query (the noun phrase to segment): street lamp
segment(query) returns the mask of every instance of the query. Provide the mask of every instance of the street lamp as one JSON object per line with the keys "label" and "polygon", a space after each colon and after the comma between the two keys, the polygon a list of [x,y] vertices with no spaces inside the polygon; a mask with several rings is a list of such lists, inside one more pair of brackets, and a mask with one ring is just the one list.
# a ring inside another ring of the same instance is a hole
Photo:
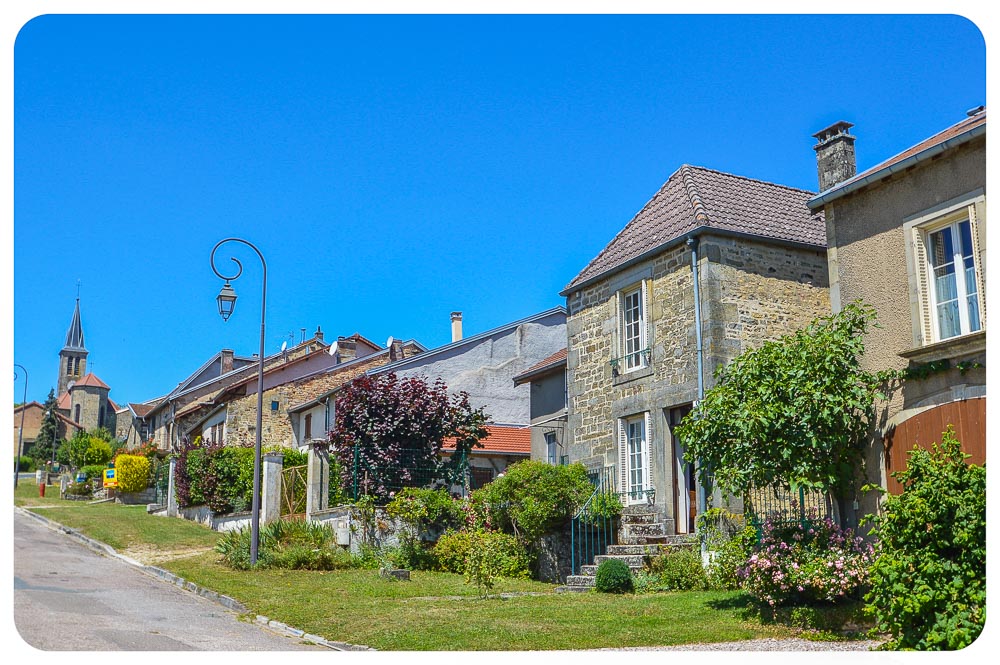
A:
{"label": "street lamp", "polygon": [[[18,447],[17,458],[14,467],[14,487],[17,488],[20,462],[23,452],[23,430],[25,413],[27,404],[26,398],[28,374],[25,368],[19,364],[14,363],[14,368],[20,368],[24,374],[25,379],[23,397],[21,407],[22,411],[21,418],[21,423],[19,428]],[[17,373],[15,369],[14,375],[15,381],[17,377]]]}
{"label": "street lamp", "polygon": [[219,312],[225,322],[234,312],[237,295],[229,283],[241,276],[243,267],[238,259],[230,257],[237,267],[236,275],[227,276],[216,268],[215,255],[220,246],[228,242],[237,242],[248,246],[256,253],[263,267],[260,331],[258,379],[257,384],[257,404],[253,488],[251,522],[251,539],[250,560],[251,566],[257,562],[259,539],[261,454],[262,416],[265,320],[267,267],[264,258],[258,248],[249,242],[239,238],[231,237],[219,241],[212,250],[210,260],[211,266],[215,274],[225,282],[217,298]]}

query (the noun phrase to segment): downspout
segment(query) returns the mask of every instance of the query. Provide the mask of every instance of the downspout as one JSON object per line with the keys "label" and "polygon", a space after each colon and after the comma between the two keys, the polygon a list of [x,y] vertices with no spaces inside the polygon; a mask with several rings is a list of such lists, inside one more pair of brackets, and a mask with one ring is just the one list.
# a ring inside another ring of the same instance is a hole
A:
{"label": "downspout", "polygon": [[[694,303],[697,370],[697,398],[699,403],[704,399],[703,361],[703,343],[700,298],[698,262],[698,251],[699,239],[695,236],[687,239],[686,243],[691,251],[691,262],[694,291]],[[697,489],[697,511],[698,515],[704,514],[707,508],[707,494],[705,485],[699,482]]]}

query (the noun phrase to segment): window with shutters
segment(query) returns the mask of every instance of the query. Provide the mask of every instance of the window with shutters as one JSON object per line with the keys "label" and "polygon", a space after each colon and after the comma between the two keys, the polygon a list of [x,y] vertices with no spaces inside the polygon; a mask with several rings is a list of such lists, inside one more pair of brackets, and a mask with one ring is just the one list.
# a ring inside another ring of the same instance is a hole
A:
{"label": "window with shutters", "polygon": [[649,359],[646,304],[646,286],[644,281],[634,287],[620,291],[618,304],[619,314],[618,320],[619,338],[619,357],[616,364],[619,371],[627,373],[648,366]]}
{"label": "window with shutters", "polygon": [[933,214],[921,216],[903,226],[910,235],[913,267],[912,278],[918,320],[915,326],[919,345],[925,345],[944,341],[985,330],[985,257],[983,252],[985,225],[985,197],[978,197],[949,205]]}
{"label": "window with shutters", "polygon": [[624,492],[627,504],[632,504],[646,502],[651,491],[650,474],[649,438],[650,428],[650,415],[649,412],[619,419],[618,424],[619,452],[619,492]]}

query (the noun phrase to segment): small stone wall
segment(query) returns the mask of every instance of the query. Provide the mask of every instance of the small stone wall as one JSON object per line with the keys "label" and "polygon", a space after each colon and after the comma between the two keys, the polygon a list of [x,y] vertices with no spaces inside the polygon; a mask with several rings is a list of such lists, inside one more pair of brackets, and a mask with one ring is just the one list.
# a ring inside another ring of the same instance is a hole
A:
{"label": "small stone wall", "polygon": [[215,515],[207,505],[178,508],[178,517],[199,523],[210,528],[215,531],[223,532],[251,526],[251,512],[244,512]]}
{"label": "small stone wall", "polygon": [[568,529],[541,537],[539,545],[539,579],[544,582],[559,583],[564,583],[567,576],[571,574],[571,535]]}
{"label": "small stone wall", "polygon": [[127,505],[134,505],[154,503],[156,499],[156,492],[155,488],[148,488],[142,492],[128,493],[117,493],[115,499],[116,503]]}

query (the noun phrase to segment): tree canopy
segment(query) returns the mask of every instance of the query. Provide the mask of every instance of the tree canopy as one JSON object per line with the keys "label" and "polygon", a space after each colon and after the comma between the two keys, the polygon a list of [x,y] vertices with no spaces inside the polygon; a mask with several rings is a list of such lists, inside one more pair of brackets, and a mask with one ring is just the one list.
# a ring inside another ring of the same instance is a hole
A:
{"label": "tree canopy", "polygon": [[716,383],[679,426],[676,433],[685,449],[685,459],[700,462],[702,483],[710,476],[727,493],[742,493],[751,488],[768,486],[801,487],[825,491],[844,491],[850,486],[862,459],[863,442],[874,416],[874,404],[885,376],[863,370],[859,362],[864,350],[863,336],[875,321],[874,308],[856,301],[836,314],[817,319],[804,329],[745,352],[716,372]]}
{"label": "tree canopy", "polygon": [[[387,499],[390,493],[409,486],[427,486],[438,480],[447,484],[456,482],[471,449],[488,435],[485,425],[489,417],[480,408],[472,409],[467,392],[449,395],[446,384],[439,379],[431,384],[420,378],[399,379],[394,373],[359,377],[340,391],[335,404],[335,421],[329,440],[340,463],[343,485],[349,493],[368,494],[379,500]],[[454,440],[454,450],[447,458],[441,455],[445,439]]]}

